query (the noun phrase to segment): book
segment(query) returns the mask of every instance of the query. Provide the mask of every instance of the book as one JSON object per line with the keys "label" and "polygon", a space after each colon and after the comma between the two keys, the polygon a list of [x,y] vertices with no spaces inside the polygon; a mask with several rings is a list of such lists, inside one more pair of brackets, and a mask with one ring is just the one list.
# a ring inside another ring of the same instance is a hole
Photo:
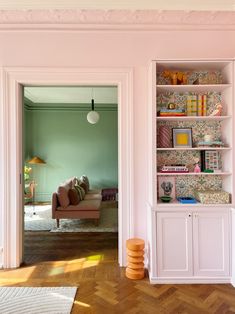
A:
{"label": "book", "polygon": [[207,115],[207,95],[202,95],[202,115],[205,116]]}
{"label": "book", "polygon": [[197,112],[198,116],[202,116],[203,114],[203,108],[202,99],[202,95],[199,94],[197,98]]}
{"label": "book", "polygon": [[187,98],[187,115],[190,116],[197,116],[197,96],[195,95],[188,95]]}

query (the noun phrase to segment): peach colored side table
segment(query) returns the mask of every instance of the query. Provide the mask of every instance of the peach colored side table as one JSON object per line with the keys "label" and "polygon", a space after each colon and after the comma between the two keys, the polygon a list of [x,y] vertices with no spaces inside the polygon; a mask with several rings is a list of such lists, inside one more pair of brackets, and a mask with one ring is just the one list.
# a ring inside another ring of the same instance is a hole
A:
{"label": "peach colored side table", "polygon": [[126,241],[127,257],[127,261],[126,276],[127,278],[136,280],[139,279],[143,279],[145,274],[144,269],[144,250],[145,244],[144,240],[137,238],[133,238]]}

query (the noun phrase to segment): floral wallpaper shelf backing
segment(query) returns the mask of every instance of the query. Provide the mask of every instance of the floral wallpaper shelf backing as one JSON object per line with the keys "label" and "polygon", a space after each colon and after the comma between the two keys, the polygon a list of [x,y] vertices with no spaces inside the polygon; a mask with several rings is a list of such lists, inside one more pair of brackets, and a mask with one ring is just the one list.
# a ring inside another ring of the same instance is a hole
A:
{"label": "floral wallpaper shelf backing", "polygon": [[[182,109],[186,110],[188,96],[190,96],[197,95],[195,96],[201,95],[201,96],[206,94],[207,96],[207,115],[210,115],[215,110],[218,103],[221,103],[222,99],[221,94],[220,92],[211,91],[211,92],[202,93],[186,92],[185,93],[169,92],[159,93],[157,96],[157,111],[165,107],[170,103],[174,103],[178,109]],[[226,112],[222,112],[223,115]]]}
{"label": "floral wallpaper shelf backing", "polygon": [[[186,176],[178,176],[174,177],[174,175],[170,176],[167,177],[170,178],[172,177],[175,178],[175,182],[176,197],[186,197],[193,196],[195,190],[205,191],[206,190],[221,190],[222,188],[222,179],[220,175],[209,176],[205,177],[206,176],[200,175],[195,177],[184,175]],[[164,173],[163,176],[164,178]]]}
{"label": "floral wallpaper shelf backing", "polygon": [[194,147],[197,142],[203,141],[205,135],[210,135],[213,139],[214,140],[220,140],[222,136],[221,127],[221,122],[217,121],[166,121],[159,121],[157,130],[158,146],[158,147],[162,147],[159,144],[159,135],[158,131],[160,126],[166,125],[171,128],[192,128],[193,145]]}

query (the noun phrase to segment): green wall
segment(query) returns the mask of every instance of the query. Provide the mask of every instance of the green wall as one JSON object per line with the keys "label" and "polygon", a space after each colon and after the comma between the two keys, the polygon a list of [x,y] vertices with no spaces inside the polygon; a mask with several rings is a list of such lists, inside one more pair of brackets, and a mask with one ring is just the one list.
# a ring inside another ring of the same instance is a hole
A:
{"label": "green wall", "polygon": [[86,119],[87,112],[75,111],[49,111],[45,110],[39,111],[31,111],[25,110],[25,161],[36,155],[45,160],[47,165],[33,165],[33,172],[32,177],[37,181],[36,196],[36,200],[46,201],[51,199],[51,195],[57,188],[59,184],[68,178],[74,176],[80,177],[83,173],[87,175],[93,188],[118,187],[118,140],[117,111],[100,111],[100,121],[94,125],[89,124]]}

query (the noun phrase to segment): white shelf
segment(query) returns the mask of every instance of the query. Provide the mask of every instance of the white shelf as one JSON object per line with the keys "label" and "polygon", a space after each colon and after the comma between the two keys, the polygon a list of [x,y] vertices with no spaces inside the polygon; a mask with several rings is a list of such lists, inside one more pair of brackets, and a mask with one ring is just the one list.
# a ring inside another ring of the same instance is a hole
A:
{"label": "white shelf", "polygon": [[228,176],[233,174],[230,172],[211,173],[206,173],[202,172],[198,173],[191,172],[185,173],[165,173],[159,172],[158,171],[157,176],[196,176],[207,175],[214,176],[212,175]]}
{"label": "white shelf", "polygon": [[211,150],[215,150],[222,151],[231,150],[231,147],[201,147],[185,148],[174,148],[170,147],[172,148],[156,148],[157,151],[185,151],[185,150],[190,151],[194,151]]}
{"label": "white shelf", "polygon": [[194,204],[183,204],[177,201],[174,201],[169,203],[165,203],[158,201],[157,203],[157,207],[169,207],[167,208],[174,207],[172,208],[177,207],[232,207],[232,204],[203,204],[199,202],[198,202]]}
{"label": "white shelf", "polygon": [[171,116],[160,116],[156,117],[157,121],[192,121],[203,121],[207,120],[212,121],[221,121],[232,118],[230,117],[232,116],[179,116],[175,117]]}
{"label": "white shelf", "polygon": [[211,84],[209,85],[157,85],[157,91],[160,92],[177,92],[181,93],[184,92],[197,92],[197,93],[201,92],[205,93],[210,91],[221,92],[228,88],[229,88],[233,85],[229,84]]}

